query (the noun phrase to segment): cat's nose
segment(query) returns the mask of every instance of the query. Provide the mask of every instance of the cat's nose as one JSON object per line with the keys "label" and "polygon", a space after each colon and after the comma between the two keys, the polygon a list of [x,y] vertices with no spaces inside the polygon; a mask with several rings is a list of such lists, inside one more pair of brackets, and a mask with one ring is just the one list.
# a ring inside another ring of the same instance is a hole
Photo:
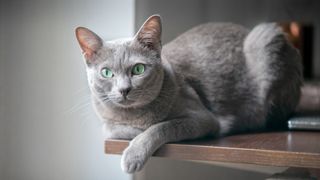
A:
{"label": "cat's nose", "polygon": [[124,88],[119,90],[121,94],[122,94],[125,98],[130,91],[132,89],[130,87],[128,88]]}

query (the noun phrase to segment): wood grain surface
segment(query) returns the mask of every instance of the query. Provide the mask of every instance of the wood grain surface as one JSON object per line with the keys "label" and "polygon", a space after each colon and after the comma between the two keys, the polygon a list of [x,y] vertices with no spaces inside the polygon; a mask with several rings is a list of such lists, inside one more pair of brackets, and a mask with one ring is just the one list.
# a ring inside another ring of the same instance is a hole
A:
{"label": "wood grain surface", "polygon": [[[245,134],[230,136],[218,139],[205,139],[166,144],[159,149],[154,155],[154,156],[178,159],[189,160],[214,161],[223,162],[242,163],[263,165],[292,167],[315,168],[320,168],[320,132],[294,131],[289,132],[269,132],[250,134]],[[105,153],[110,154],[121,154],[124,149],[128,146],[128,141],[122,140],[105,140]]]}

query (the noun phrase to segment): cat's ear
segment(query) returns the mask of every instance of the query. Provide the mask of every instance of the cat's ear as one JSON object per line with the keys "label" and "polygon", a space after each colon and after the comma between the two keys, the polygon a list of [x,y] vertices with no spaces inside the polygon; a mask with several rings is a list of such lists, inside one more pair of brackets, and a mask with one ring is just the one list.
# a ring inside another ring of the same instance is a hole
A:
{"label": "cat's ear", "polygon": [[76,37],[78,41],[83,52],[84,58],[85,58],[88,65],[94,63],[95,59],[96,59],[94,55],[95,55],[98,50],[102,47],[103,43],[102,39],[97,35],[93,32],[86,28],[82,27],[78,27],[75,31],[76,33]]}
{"label": "cat's ear", "polygon": [[152,50],[161,50],[161,38],[162,28],[161,17],[158,15],[152,15],[147,19],[141,27],[140,29],[135,36],[135,41],[141,44],[142,46]]}

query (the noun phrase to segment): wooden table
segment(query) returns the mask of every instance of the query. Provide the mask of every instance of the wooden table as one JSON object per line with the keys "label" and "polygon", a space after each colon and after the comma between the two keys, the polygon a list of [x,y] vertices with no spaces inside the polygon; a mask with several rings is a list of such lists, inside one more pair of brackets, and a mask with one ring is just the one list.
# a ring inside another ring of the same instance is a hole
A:
{"label": "wooden table", "polygon": [[[274,166],[296,167],[303,168],[313,168],[320,169],[320,132],[294,131],[289,132],[269,132],[250,134],[245,134],[230,136],[218,139],[204,139],[192,141],[187,141],[176,143],[172,143],[166,144],[157,151],[153,156],[172,158],[176,159],[191,160],[240,163]],[[105,140],[105,153],[110,154],[121,154],[124,149],[128,146],[128,141],[120,140]]]}

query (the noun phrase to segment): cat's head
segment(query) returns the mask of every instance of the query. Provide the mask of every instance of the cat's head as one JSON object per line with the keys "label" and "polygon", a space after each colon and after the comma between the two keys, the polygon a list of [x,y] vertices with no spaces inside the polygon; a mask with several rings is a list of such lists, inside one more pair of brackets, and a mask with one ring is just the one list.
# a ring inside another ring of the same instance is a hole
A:
{"label": "cat's head", "polygon": [[161,89],[164,75],[161,60],[161,18],[157,15],[153,15],[147,19],[135,36],[131,39],[108,41],[104,42],[98,35],[86,28],[80,27],[76,28],[76,36],[82,50],[86,65],[88,80],[92,94],[102,103],[118,107],[123,107],[127,108],[143,106],[153,101],[158,96]]}

